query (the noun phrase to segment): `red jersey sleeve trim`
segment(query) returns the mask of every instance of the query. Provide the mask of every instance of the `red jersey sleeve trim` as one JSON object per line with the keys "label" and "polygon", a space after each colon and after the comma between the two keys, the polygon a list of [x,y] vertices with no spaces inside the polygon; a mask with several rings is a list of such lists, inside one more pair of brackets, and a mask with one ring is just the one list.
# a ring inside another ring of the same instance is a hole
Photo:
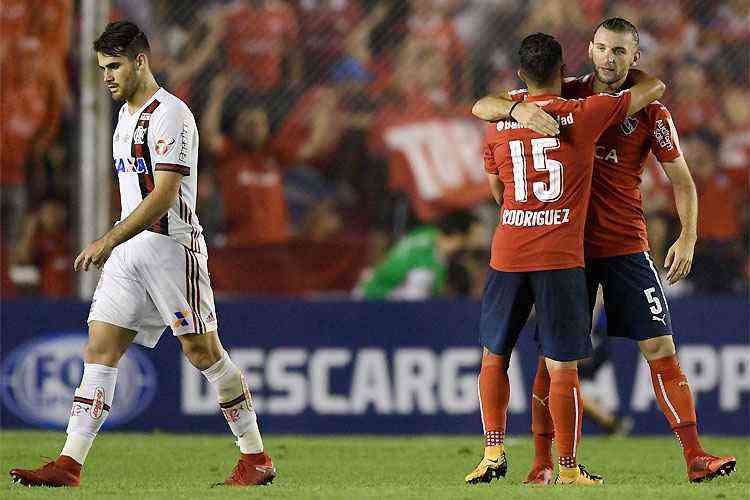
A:
{"label": "red jersey sleeve trim", "polygon": [[169,171],[178,173],[184,176],[190,175],[190,168],[186,166],[177,164],[163,163],[158,163],[155,167],[155,171]]}

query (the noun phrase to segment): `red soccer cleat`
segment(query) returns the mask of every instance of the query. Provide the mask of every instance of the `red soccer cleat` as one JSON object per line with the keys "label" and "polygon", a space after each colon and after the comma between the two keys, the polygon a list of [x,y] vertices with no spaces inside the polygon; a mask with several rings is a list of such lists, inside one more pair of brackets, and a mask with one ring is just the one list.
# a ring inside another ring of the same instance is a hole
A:
{"label": "red soccer cleat", "polygon": [[19,483],[25,486],[66,487],[78,487],[80,484],[80,472],[81,466],[71,458],[64,456],[60,456],[57,460],[48,462],[43,466],[37,469],[32,470],[20,469],[10,469],[10,474],[14,483]]}
{"label": "red soccer cleat", "polygon": [[523,484],[533,484],[548,485],[552,483],[553,469],[547,466],[537,466],[532,468],[527,477],[523,482]]}
{"label": "red soccer cleat", "polygon": [[272,483],[277,474],[276,469],[267,453],[264,451],[263,453],[254,455],[242,454],[230,477],[223,484],[233,486],[243,486],[264,485]]}
{"label": "red soccer cleat", "polygon": [[688,477],[690,482],[700,482],[731,474],[735,469],[737,459],[733,456],[721,457],[710,455],[702,455],[694,458],[688,468]]}

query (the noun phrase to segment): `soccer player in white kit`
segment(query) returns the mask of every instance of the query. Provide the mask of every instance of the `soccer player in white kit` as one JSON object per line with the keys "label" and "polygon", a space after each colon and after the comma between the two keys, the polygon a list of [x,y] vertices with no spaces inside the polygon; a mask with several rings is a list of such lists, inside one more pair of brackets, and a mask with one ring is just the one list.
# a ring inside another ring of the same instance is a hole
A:
{"label": "soccer player in white kit", "polygon": [[199,137],[194,117],[185,103],[158,85],[149,66],[150,48],[145,34],[133,23],[122,21],[109,24],[94,45],[104,82],[116,101],[123,101],[113,139],[114,167],[118,176],[122,210],[120,220],[109,232],[86,247],[75,260],[75,271],[87,271],[92,264],[103,270],[88,314],[89,339],[84,352],[84,370],[80,385],[75,391],[65,444],[58,458],[35,470],[14,469],[9,472],[14,480],[28,486],[79,486],[82,467],[96,435],[107,417],[113,401],[119,361],[132,342],[153,348],[168,326],[179,341],[186,357],[206,378],[218,395],[218,402],[241,451],[237,466],[224,484],[240,486],[269,484],[277,474],[272,461],[264,450],[250,394],[241,372],[229,357],[218,338],[216,313],[207,265],[207,249],[196,212]]}

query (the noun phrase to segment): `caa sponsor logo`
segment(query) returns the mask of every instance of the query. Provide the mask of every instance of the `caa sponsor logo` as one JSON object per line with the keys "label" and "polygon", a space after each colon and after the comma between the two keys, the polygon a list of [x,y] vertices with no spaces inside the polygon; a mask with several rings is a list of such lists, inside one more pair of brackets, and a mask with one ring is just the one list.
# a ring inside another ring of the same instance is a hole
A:
{"label": "caa sponsor logo", "polygon": [[131,157],[126,159],[120,158],[113,158],[115,171],[124,173],[133,172],[141,174],[147,172],[147,166],[144,158],[140,157],[134,158]]}
{"label": "caa sponsor logo", "polygon": [[[31,341],[13,350],[5,359],[2,366],[2,393],[4,405],[19,418],[28,423],[44,427],[65,428],[69,418],[75,390],[81,379],[83,367],[82,355],[87,336],[82,330],[48,335]],[[116,426],[124,424],[137,416],[147,408],[155,395],[157,380],[155,369],[150,360],[134,348],[129,350],[119,363],[117,387],[111,413],[106,421],[105,426]],[[104,409],[105,395],[103,389],[97,388],[91,412],[93,418],[100,418]]]}

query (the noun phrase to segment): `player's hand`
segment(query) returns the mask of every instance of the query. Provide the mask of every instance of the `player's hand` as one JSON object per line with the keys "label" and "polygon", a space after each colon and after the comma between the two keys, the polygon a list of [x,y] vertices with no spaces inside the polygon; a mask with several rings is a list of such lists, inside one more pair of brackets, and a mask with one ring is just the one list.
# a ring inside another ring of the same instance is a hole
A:
{"label": "player's hand", "polygon": [[110,239],[106,236],[105,236],[92,242],[79,254],[75,260],[74,267],[74,271],[88,271],[90,265],[93,264],[99,269],[101,269],[111,254],[114,246]]}
{"label": "player's hand", "polygon": [[554,136],[559,134],[559,124],[553,117],[533,102],[522,102],[513,109],[513,118],[522,126],[544,135],[550,135]]}
{"label": "player's hand", "polygon": [[695,237],[683,236],[681,235],[669,249],[663,266],[668,270],[666,276],[671,286],[687,276],[691,269],[694,255]]}

